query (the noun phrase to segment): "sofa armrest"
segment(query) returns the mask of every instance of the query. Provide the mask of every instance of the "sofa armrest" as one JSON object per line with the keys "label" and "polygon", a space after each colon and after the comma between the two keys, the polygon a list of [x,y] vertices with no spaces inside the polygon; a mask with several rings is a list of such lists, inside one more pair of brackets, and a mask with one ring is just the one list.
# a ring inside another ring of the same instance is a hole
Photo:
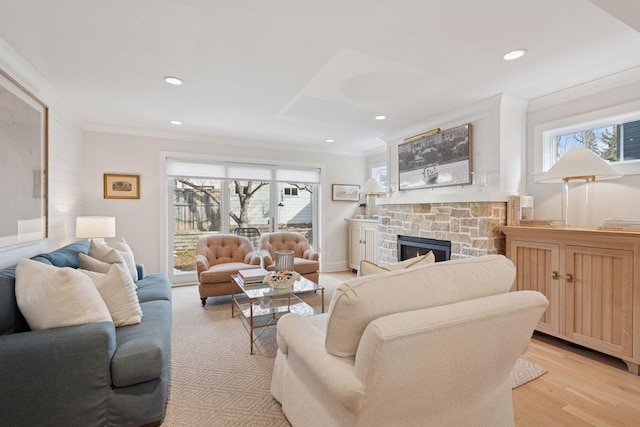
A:
{"label": "sofa armrest", "polygon": [[303,256],[304,259],[318,261],[319,259],[319,253],[310,248],[304,251]]}
{"label": "sofa armrest", "polygon": [[144,265],[140,263],[136,263],[136,268],[138,276],[138,280],[140,280],[144,278],[145,274]]}
{"label": "sofa armrest", "polygon": [[265,268],[273,264],[273,260],[269,251],[265,249],[261,249],[259,254],[262,258],[264,262],[264,266]]}
{"label": "sofa armrest", "polygon": [[288,357],[296,357],[305,365],[305,369],[311,372],[324,389],[353,413],[358,411],[365,392],[364,386],[355,375],[354,359],[336,357],[327,352],[324,345],[325,335],[306,318],[296,313],[285,314],[278,322],[277,329],[277,339],[280,351]]}
{"label": "sofa armrest", "polygon": [[110,370],[110,361],[115,351],[115,328],[112,322],[99,322],[88,324],[37,331],[33,331],[0,336],[0,408],[4,422],[8,425],[70,425],[72,420],[74,425],[100,425],[105,423],[104,403],[108,398],[111,383]]}
{"label": "sofa armrest", "polygon": [[207,259],[204,255],[197,254],[196,256],[195,254],[195,259],[198,277],[199,278],[200,273],[209,269],[209,263]]}

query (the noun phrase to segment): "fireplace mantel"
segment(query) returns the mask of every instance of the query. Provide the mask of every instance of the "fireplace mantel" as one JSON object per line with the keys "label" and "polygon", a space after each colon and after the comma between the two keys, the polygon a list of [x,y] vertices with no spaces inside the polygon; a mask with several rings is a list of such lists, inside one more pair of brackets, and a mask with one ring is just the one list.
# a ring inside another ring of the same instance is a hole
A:
{"label": "fireplace mantel", "polygon": [[468,192],[448,193],[425,190],[410,192],[396,192],[390,197],[382,197],[376,198],[376,205],[407,204],[440,203],[480,202],[506,202],[510,193],[500,192]]}

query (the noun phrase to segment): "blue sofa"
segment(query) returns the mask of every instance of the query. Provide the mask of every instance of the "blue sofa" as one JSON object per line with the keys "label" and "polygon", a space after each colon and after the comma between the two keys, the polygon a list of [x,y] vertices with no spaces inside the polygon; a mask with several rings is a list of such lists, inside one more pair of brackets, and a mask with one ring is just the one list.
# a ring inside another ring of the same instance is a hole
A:
{"label": "blue sofa", "polygon": [[[143,267],[138,265],[137,291],[143,315],[141,324],[115,328],[112,322],[101,322],[32,332],[17,306],[15,294],[15,267],[0,269],[0,423],[9,426],[127,426],[160,425],[164,416],[168,389],[172,318],[171,288],[167,276],[163,274],[144,275]],[[80,241],[57,250],[31,258],[58,267],[78,267],[78,252],[88,253],[89,241]]]}

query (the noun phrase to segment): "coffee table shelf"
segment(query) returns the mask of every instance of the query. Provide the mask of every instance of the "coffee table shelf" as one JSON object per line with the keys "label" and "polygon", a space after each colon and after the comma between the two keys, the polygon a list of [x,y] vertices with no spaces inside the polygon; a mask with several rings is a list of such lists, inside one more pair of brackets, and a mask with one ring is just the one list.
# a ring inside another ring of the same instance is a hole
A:
{"label": "coffee table shelf", "polygon": [[262,334],[264,330],[255,336],[256,329],[261,329],[276,325],[279,318],[284,314],[291,312],[306,316],[315,315],[315,310],[305,302],[300,299],[298,295],[308,293],[321,291],[321,309],[324,313],[324,288],[316,283],[302,277],[294,282],[291,287],[283,289],[275,289],[267,284],[245,284],[236,274],[230,277],[244,292],[241,296],[232,295],[231,313],[234,318],[236,310],[241,314],[241,318],[250,338],[250,353],[253,354],[254,343]]}

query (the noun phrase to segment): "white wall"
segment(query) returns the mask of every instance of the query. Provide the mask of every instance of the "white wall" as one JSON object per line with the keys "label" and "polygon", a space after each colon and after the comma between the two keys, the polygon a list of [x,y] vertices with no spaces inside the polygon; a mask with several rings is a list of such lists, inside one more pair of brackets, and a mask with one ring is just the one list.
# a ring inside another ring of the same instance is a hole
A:
{"label": "white wall", "polygon": [[48,238],[22,246],[13,247],[9,249],[0,249],[0,268],[11,266],[22,258],[29,257],[58,248],[75,240],[75,217],[82,213],[82,146],[81,119],[48,85],[40,75],[24,61],[0,38],[0,68],[47,105],[49,109],[48,162]]}
{"label": "white wall", "polygon": [[[612,76],[542,98],[532,101],[527,116],[527,192],[534,197],[534,219],[561,219],[561,184],[539,184],[535,183],[541,171],[540,150],[542,143],[540,129],[551,123],[566,120],[576,117],[581,118],[593,117],[611,112],[632,111],[640,111],[640,70],[631,70],[616,76]],[[595,224],[601,224],[605,217],[629,217],[640,218],[640,164],[630,167],[615,166],[618,170],[626,174],[623,178],[595,183],[593,195],[592,216]]]}
{"label": "white wall", "polygon": [[[163,197],[166,184],[162,181],[161,152],[197,153],[202,155],[239,158],[291,162],[320,165],[322,169],[320,227],[321,267],[323,271],[334,271],[347,269],[347,230],[344,218],[352,217],[356,209],[357,202],[332,202],[331,197],[331,184],[361,184],[366,175],[366,159],[362,157],[296,151],[286,148],[271,148],[247,141],[219,138],[210,138],[205,141],[198,141],[98,132],[84,132],[84,169],[83,190],[84,214],[115,216],[117,220],[117,236],[125,238],[133,250],[137,260],[145,264],[146,272],[151,273],[161,271],[168,250],[165,246],[166,233],[163,216],[167,210]],[[103,173],[140,174],[141,196],[138,200],[103,199]]]}
{"label": "white wall", "polygon": [[524,163],[522,159],[525,137],[525,116],[527,101],[501,94],[443,115],[426,119],[392,135],[385,136],[384,140],[388,144],[389,178],[394,194],[389,200],[382,200],[382,203],[402,203],[404,199],[416,202],[427,202],[434,201],[436,197],[459,197],[480,192],[481,188],[471,185],[446,187],[405,191],[398,191],[398,145],[403,143],[404,139],[436,128],[444,130],[471,122],[472,171],[485,173],[487,178],[487,188],[482,189],[486,194],[498,191],[506,201],[506,194],[524,191]]}

